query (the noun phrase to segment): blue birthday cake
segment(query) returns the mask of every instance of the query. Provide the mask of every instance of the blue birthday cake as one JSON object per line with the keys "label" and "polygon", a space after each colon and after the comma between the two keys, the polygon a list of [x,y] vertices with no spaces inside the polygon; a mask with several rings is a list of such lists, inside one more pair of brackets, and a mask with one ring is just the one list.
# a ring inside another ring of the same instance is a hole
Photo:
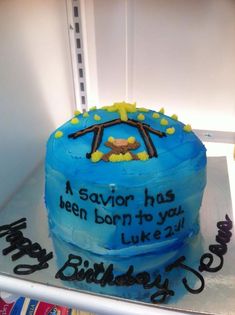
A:
{"label": "blue birthday cake", "polygon": [[153,254],[160,257],[164,255],[169,258],[171,252],[175,254],[180,248],[197,234],[199,229],[199,212],[206,183],[206,148],[193,132],[190,125],[186,125],[178,121],[177,115],[166,116],[163,108],[158,111],[154,111],[143,108],[137,108],[136,105],[122,102],[100,108],[92,108],[87,112],[82,113],[76,111],[74,117],[52,133],[47,143],[46,164],[46,179],[45,198],[50,229],[53,235],[70,245],[104,257],[135,257],[140,255]]}

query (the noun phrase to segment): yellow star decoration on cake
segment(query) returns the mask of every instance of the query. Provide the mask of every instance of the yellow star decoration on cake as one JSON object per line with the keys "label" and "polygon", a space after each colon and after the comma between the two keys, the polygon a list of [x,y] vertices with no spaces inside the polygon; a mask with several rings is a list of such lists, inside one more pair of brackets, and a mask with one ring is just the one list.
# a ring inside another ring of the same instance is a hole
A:
{"label": "yellow star decoration on cake", "polygon": [[105,106],[101,108],[110,112],[118,112],[122,121],[127,121],[128,119],[128,114],[126,113],[133,113],[137,111],[136,107],[136,103],[131,104],[131,103],[122,102],[120,103],[114,103],[114,104],[110,106]]}

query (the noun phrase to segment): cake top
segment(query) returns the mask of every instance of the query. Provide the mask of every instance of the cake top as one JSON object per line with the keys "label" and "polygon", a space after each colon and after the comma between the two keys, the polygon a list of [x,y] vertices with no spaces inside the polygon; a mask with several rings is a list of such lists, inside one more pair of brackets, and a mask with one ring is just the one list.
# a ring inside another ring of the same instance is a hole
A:
{"label": "cake top", "polygon": [[[95,176],[98,183],[114,180],[123,181],[124,176],[127,183],[137,175],[143,176],[143,180],[148,180],[157,173],[159,177],[164,177],[184,163],[189,164],[188,169],[191,167],[203,168],[206,162],[205,149],[202,143],[193,132],[190,125],[186,125],[178,121],[178,117],[175,114],[170,117],[164,114],[164,109],[162,108],[158,111],[154,111],[143,108],[137,108],[135,103],[133,104],[123,102],[121,103],[115,103],[111,106],[105,106],[99,109],[95,107],[91,108],[88,112],[82,113],[76,111],[73,118],[67,122],[53,133],[48,141],[47,162],[55,169],[61,169],[63,165],[65,173],[70,174],[70,171],[82,178],[84,176],[87,180],[88,172],[93,181]],[[193,159],[197,159],[197,165],[193,164]]]}

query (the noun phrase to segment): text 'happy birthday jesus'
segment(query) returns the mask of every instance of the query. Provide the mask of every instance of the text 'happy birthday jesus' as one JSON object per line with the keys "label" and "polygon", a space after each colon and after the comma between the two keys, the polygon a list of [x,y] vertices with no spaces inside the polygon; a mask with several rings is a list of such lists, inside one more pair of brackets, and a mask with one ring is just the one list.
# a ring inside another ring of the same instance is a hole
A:
{"label": "text 'happy birthday jesus'", "polygon": [[[117,266],[113,264],[106,265],[102,262],[94,262],[92,263],[78,255],[69,254],[67,260],[61,268],[56,273],[55,277],[64,281],[72,281],[92,283],[101,287],[110,286],[129,286],[137,285],[146,290],[155,289],[155,292],[151,294],[150,299],[152,303],[163,303],[176,293],[171,287],[167,274],[176,269],[180,269],[186,271],[181,281],[186,290],[192,294],[198,294],[204,290],[205,282],[203,272],[215,273],[223,268],[224,260],[224,256],[227,252],[229,243],[232,235],[231,231],[233,226],[232,221],[226,213],[225,219],[217,223],[218,232],[215,238],[216,243],[209,245],[208,252],[204,253],[200,258],[200,262],[197,268],[193,268],[186,264],[186,256],[181,256],[172,263],[166,266],[164,275],[160,274],[152,277],[150,273],[146,271],[135,273],[135,266],[131,265],[127,267],[127,271],[121,274],[115,275],[114,272]],[[54,257],[52,252],[47,253],[46,249],[43,249],[37,242],[33,243],[30,239],[24,236],[21,230],[26,228],[26,217],[9,224],[0,226],[0,238],[4,237],[9,246],[2,250],[2,254],[5,255],[15,252],[11,257],[13,262],[26,256],[37,260],[37,264],[20,264],[14,267],[14,273],[21,275],[28,275],[35,272],[49,267],[48,262]],[[188,272],[197,278],[197,287],[190,286],[187,277]]]}

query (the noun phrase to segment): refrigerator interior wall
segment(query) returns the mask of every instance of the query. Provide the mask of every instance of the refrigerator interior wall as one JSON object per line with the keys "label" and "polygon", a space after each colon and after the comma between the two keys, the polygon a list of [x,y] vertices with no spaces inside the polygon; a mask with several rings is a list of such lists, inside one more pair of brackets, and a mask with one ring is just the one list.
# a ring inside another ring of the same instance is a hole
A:
{"label": "refrigerator interior wall", "polygon": [[46,139],[53,129],[71,116],[74,99],[70,52],[67,23],[66,4],[64,0],[52,0],[48,1],[34,0],[12,0],[10,1],[0,1],[0,82],[0,122],[1,144],[0,175],[1,184],[0,195],[0,205],[5,202],[25,178],[44,157]]}
{"label": "refrigerator interior wall", "polygon": [[164,106],[169,114],[176,112],[184,123],[191,123],[194,128],[213,130],[234,131],[235,125],[235,39],[235,0],[216,0],[198,1],[178,0],[174,1],[166,0],[121,0],[117,1],[101,0],[83,0],[86,24],[86,38],[88,65],[87,72],[88,84],[88,103],[102,105],[124,100],[134,102],[141,106],[145,105],[157,109]]}

